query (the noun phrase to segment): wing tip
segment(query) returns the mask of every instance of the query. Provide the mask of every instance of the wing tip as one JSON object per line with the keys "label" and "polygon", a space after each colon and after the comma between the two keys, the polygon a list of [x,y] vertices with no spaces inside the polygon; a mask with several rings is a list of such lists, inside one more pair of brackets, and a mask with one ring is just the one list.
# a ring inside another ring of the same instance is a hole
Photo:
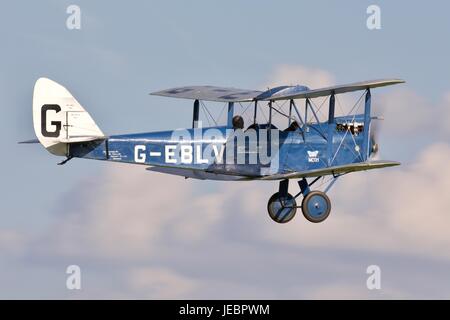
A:
{"label": "wing tip", "polygon": [[397,78],[393,78],[389,79],[385,79],[384,81],[389,82],[392,84],[400,84],[405,83],[407,82],[403,79]]}
{"label": "wing tip", "polygon": [[402,165],[401,162],[395,161],[390,161],[390,163],[391,165],[389,166],[398,166]]}
{"label": "wing tip", "polygon": [[401,164],[402,163],[397,161],[383,160],[377,160],[373,161],[367,161],[366,163],[368,167],[379,168],[384,168],[389,167],[400,166]]}

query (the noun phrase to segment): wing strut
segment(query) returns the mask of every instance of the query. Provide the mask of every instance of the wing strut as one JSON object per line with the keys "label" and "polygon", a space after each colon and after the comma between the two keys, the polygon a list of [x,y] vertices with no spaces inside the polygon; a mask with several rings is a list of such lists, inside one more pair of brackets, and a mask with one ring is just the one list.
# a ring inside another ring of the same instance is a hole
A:
{"label": "wing strut", "polygon": [[328,166],[331,166],[331,163],[333,155],[333,134],[334,128],[335,102],[335,96],[334,92],[330,95],[329,108],[328,122],[327,143],[327,150],[328,162]]}
{"label": "wing strut", "polygon": [[255,100],[254,105],[254,113],[253,120],[253,124],[256,124],[257,120],[257,102],[259,101]]}
{"label": "wing strut", "polygon": [[370,89],[367,89],[365,97],[364,123],[363,136],[362,153],[363,160],[366,161],[368,158],[370,154],[370,149],[369,151],[370,145],[369,146],[370,133],[369,135],[371,120],[371,94]]}
{"label": "wing strut", "polygon": [[193,115],[192,128],[198,128],[199,114],[199,101],[197,98],[194,102],[193,107]]}
{"label": "wing strut", "polygon": [[230,129],[231,128],[233,127],[233,123],[234,107],[234,102],[228,102],[228,110],[227,121],[227,125]]}

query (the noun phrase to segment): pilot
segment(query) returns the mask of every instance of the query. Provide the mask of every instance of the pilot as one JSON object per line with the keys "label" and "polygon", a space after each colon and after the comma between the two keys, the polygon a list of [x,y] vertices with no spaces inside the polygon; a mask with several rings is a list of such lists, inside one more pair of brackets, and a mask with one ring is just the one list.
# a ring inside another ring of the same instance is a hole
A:
{"label": "pilot", "polygon": [[233,129],[243,129],[244,127],[244,120],[241,115],[237,115],[233,117],[232,121]]}
{"label": "pilot", "polygon": [[293,121],[284,131],[284,132],[295,131],[300,128],[299,123],[298,125],[297,121]]}

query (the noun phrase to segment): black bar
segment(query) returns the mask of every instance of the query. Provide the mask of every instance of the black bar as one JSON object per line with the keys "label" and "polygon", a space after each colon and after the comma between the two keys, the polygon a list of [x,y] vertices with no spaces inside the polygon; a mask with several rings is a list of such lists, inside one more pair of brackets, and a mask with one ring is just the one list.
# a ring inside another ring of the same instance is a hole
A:
{"label": "black bar", "polygon": [[80,300],[38,301],[29,300],[25,301],[0,301],[0,307],[5,315],[12,314],[16,317],[29,312],[34,317],[45,313],[45,317],[54,316],[59,319],[70,318],[84,319],[99,315],[104,319],[106,313],[114,314],[113,318],[126,319],[225,319],[305,319],[307,315],[323,317],[328,314],[332,317],[362,319],[371,318],[384,319],[394,315],[393,311],[401,312],[401,319],[405,319],[410,315],[420,319],[433,319],[434,314],[443,316],[450,306],[450,301],[386,300],[373,300],[343,301],[329,300],[325,301],[313,300],[152,300],[148,301],[138,300]]}

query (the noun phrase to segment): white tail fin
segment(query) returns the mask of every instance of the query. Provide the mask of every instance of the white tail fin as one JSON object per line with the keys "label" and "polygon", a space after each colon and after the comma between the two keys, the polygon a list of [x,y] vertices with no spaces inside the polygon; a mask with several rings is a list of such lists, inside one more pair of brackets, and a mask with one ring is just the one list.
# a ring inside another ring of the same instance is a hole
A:
{"label": "white tail fin", "polygon": [[68,143],[88,141],[104,138],[104,135],[95,123],[91,117],[66,88],[55,82],[46,78],[40,78],[35,82],[33,97],[33,121],[35,133],[40,143],[50,152],[56,155],[68,155]]}

